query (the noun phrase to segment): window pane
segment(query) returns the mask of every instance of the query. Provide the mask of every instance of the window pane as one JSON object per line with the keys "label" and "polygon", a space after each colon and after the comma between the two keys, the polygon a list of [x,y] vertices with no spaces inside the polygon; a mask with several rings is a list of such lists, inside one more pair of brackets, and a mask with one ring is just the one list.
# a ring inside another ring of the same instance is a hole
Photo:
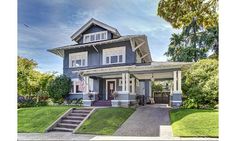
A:
{"label": "window pane", "polygon": [[111,63],[117,63],[118,61],[118,57],[116,56],[111,56]]}
{"label": "window pane", "polygon": [[105,33],[102,33],[101,35],[101,39],[105,39]]}
{"label": "window pane", "polygon": [[85,36],[85,42],[89,42],[89,36],[87,36],[89,35]]}
{"label": "window pane", "polygon": [[119,55],[119,62],[123,62],[123,56],[121,55]]}
{"label": "window pane", "polygon": [[100,40],[100,34],[96,34],[96,40]]}
{"label": "window pane", "polygon": [[85,66],[85,59],[83,59],[82,62],[82,66]]}
{"label": "window pane", "polygon": [[89,40],[94,41],[95,39],[95,35],[91,35],[91,39]]}
{"label": "window pane", "polygon": [[106,57],[106,63],[109,64],[109,57]]}
{"label": "window pane", "polygon": [[76,66],[75,65],[75,60],[72,60],[72,67]]}
{"label": "window pane", "polygon": [[81,60],[76,60],[76,66],[81,66]]}

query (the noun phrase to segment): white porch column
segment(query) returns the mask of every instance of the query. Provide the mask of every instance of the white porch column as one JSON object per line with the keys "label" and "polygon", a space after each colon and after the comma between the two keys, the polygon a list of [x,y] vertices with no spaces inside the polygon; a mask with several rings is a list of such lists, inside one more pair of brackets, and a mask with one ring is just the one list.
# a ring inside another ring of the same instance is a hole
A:
{"label": "white porch column", "polygon": [[131,93],[134,94],[135,92],[135,78],[132,78],[132,86]]}
{"label": "white porch column", "polygon": [[86,89],[86,93],[90,92],[89,91],[89,77],[87,76],[85,76]]}
{"label": "white porch column", "polygon": [[76,81],[73,81],[73,93],[76,93]]}
{"label": "white porch column", "polygon": [[177,79],[176,76],[177,78],[176,72],[178,71],[173,71],[173,78],[174,90],[172,91],[177,91]]}
{"label": "white porch column", "polygon": [[178,71],[178,91],[181,92],[182,92],[181,81],[181,71]]}
{"label": "white porch column", "polygon": [[126,91],[129,92],[130,92],[130,74],[128,73],[126,73]]}
{"label": "white porch column", "polygon": [[126,74],[124,73],[122,73],[122,91],[125,91],[125,83],[126,79],[125,78]]}

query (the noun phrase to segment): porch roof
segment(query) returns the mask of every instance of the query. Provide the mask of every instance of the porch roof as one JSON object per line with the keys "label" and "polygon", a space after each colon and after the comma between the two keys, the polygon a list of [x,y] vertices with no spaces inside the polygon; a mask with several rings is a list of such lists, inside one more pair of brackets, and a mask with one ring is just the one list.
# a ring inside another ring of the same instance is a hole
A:
{"label": "porch roof", "polygon": [[79,73],[83,75],[92,76],[104,76],[125,73],[123,72],[128,72],[132,74],[146,74],[161,73],[169,72],[177,70],[179,70],[184,66],[193,64],[190,62],[153,62],[149,65],[137,65],[125,66],[121,66],[102,68],[90,69],[86,70],[74,71],[74,73]]}

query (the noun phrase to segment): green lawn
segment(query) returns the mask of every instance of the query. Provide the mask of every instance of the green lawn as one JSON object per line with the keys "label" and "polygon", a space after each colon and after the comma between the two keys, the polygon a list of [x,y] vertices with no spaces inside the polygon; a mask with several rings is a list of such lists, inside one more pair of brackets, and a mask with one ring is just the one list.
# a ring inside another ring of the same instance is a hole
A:
{"label": "green lawn", "polygon": [[191,137],[218,137],[218,111],[216,110],[208,110],[190,109],[174,109],[176,110],[171,110],[170,114],[173,132],[174,134],[174,136]]}
{"label": "green lawn", "polygon": [[52,123],[58,118],[66,111],[73,106],[46,106],[44,107],[36,107],[26,108],[22,108],[18,110],[18,131],[19,133],[23,132],[32,133],[44,132],[48,126]]}
{"label": "green lawn", "polygon": [[130,108],[106,108],[102,109],[98,109],[93,113],[89,119],[85,121],[85,123],[81,126],[77,132],[77,133],[94,134],[112,135],[122,124],[135,110]]}

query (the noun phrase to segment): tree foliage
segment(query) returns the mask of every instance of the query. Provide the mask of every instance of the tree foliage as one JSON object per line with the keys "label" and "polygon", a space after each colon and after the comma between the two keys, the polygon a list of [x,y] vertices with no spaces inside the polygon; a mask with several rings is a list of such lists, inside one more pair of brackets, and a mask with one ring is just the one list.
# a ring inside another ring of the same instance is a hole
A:
{"label": "tree foliage", "polygon": [[204,28],[215,27],[218,23],[218,0],[160,0],[157,10],[157,15],[158,15],[167,21],[175,28],[182,28],[190,24],[194,19],[198,25],[203,27]]}
{"label": "tree foliage", "polygon": [[[193,27],[197,25],[191,24],[190,25],[183,29],[182,33],[178,34],[174,33],[170,39],[170,43],[167,51],[165,54],[171,61],[188,62],[196,62],[201,59],[204,59],[208,57],[207,54],[210,50],[213,51],[213,55],[215,55],[215,58],[218,58],[218,52],[219,48],[218,43],[219,42],[218,37],[218,27],[214,27],[206,30],[204,31],[199,31],[200,29],[201,28]],[[197,32],[193,31],[197,29]]]}
{"label": "tree foliage", "polygon": [[205,59],[199,61],[191,66],[191,67],[184,71],[183,92],[184,96],[188,98],[184,101],[183,106],[187,108],[196,108],[213,107],[218,104],[218,61],[214,59]]}
{"label": "tree foliage", "polygon": [[33,60],[30,60],[26,58],[18,57],[18,64],[17,76],[18,90],[18,94],[21,95],[28,96],[37,91],[37,78],[35,76],[37,75],[35,69],[37,67],[37,63]]}
{"label": "tree foliage", "polygon": [[62,102],[63,99],[69,94],[71,87],[71,83],[72,83],[70,79],[64,75],[59,75],[61,76],[58,76],[53,80],[50,82],[47,88],[48,92],[49,92],[49,96],[52,98],[53,102],[58,102],[58,103]]}

